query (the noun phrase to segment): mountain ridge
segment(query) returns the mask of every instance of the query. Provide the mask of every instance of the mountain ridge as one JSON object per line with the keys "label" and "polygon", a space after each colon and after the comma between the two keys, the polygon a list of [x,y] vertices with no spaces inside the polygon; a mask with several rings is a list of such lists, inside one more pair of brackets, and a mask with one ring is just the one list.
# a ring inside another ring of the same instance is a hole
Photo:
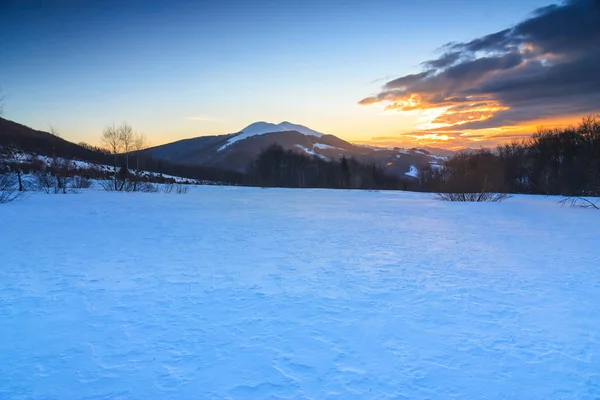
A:
{"label": "mountain ridge", "polygon": [[251,124],[244,128],[227,141],[219,150],[220,152],[232,144],[250,137],[271,133],[291,131],[295,131],[307,135],[322,137],[324,134],[311,129],[305,126],[284,121],[278,124],[275,124],[263,121],[259,121]]}
{"label": "mountain ridge", "polygon": [[322,133],[302,125],[284,121],[278,124],[258,120],[233,134],[204,136],[177,141],[150,148],[146,150],[152,157],[174,162],[178,162],[195,165],[207,165],[244,172],[251,161],[272,144],[280,145],[285,149],[329,160],[335,160],[344,157],[355,158],[361,162],[372,163],[385,167],[392,174],[415,179],[415,171],[431,164],[439,164],[445,157],[432,154],[429,150],[417,149],[385,148],[354,144],[333,135]]}

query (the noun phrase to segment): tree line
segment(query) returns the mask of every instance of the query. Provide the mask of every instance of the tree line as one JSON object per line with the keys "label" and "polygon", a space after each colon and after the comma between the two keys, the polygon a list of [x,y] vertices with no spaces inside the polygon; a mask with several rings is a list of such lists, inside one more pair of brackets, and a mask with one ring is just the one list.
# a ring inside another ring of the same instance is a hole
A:
{"label": "tree line", "polygon": [[564,128],[542,129],[529,138],[498,146],[496,149],[484,149],[472,152],[461,152],[447,161],[442,168],[427,168],[422,170],[419,176],[419,190],[442,193],[471,193],[480,192],[513,193],[576,196],[600,196],[600,115],[584,117],[579,125]]}
{"label": "tree line", "polygon": [[[418,181],[386,174],[385,167],[344,157],[338,160],[329,160],[285,149],[275,144],[263,150],[243,173],[219,168],[176,164],[152,158],[150,153],[145,151],[148,143],[144,136],[136,132],[127,124],[106,126],[102,135],[104,147],[100,148],[82,143],[78,145],[62,140],[53,130],[54,135],[38,132],[21,137],[24,149],[39,148],[52,156],[50,164],[46,165],[35,160],[25,160],[20,146],[4,146],[3,164],[0,169],[6,187],[15,187],[17,191],[24,191],[23,174],[34,174],[49,187],[51,181],[55,191],[64,190],[75,176],[106,181],[111,190],[138,190],[144,182],[169,183],[171,178],[161,177],[165,174],[197,180],[228,184],[266,187],[415,190],[443,193],[519,193],[574,196],[600,196],[600,115],[585,117],[578,126],[541,130],[529,138],[488,149],[459,153],[440,166],[431,166],[420,171]],[[76,158],[112,166],[108,169],[81,168],[66,160]],[[69,157],[74,150],[81,157]],[[161,174],[152,177],[147,172]]]}
{"label": "tree line", "polygon": [[406,183],[399,178],[387,174],[384,169],[374,163],[368,164],[362,163],[353,158],[343,157],[339,160],[327,160],[314,156],[310,156],[290,150],[286,150],[279,145],[273,144],[261,152],[248,167],[247,174],[247,184],[251,186],[271,187],[306,188],[366,189],[406,189]]}

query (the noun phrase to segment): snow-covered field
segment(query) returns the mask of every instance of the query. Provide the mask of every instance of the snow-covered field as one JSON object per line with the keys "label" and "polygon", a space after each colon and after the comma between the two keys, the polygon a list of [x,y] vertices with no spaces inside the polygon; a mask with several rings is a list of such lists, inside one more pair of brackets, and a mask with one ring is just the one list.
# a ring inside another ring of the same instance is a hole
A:
{"label": "snow-covered field", "polygon": [[503,203],[472,204],[436,202],[431,195],[383,192],[195,187],[187,195],[90,192],[70,195],[34,194],[0,208],[0,399],[597,399],[600,395],[600,211],[559,207],[556,198],[516,196]]}

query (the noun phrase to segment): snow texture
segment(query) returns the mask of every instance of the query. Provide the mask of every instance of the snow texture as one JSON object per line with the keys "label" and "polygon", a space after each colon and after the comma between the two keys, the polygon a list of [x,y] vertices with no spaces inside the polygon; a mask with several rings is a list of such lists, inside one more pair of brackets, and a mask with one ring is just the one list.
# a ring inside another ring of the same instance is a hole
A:
{"label": "snow texture", "polygon": [[237,135],[228,140],[224,145],[219,148],[220,152],[232,144],[250,137],[269,133],[291,131],[296,131],[305,135],[321,137],[323,134],[308,128],[302,125],[295,124],[285,121],[279,124],[275,124],[261,121],[251,124],[245,128]]}
{"label": "snow texture", "polygon": [[0,311],[0,399],[597,399],[600,395],[600,253],[598,244],[600,213],[590,209],[561,208],[557,198],[516,196],[503,203],[453,203],[433,200],[431,195],[385,192],[194,187],[188,195],[94,192],[55,196],[32,194],[18,201],[0,206],[1,234]]}

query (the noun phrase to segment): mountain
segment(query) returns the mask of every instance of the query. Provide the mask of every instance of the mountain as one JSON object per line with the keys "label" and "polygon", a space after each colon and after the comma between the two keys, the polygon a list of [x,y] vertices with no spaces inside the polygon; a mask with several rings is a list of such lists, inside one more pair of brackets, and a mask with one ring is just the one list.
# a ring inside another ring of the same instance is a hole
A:
{"label": "mountain", "polygon": [[[39,156],[53,157],[54,156],[69,160],[80,161],[102,165],[113,165],[113,157],[107,154],[100,149],[89,146],[84,146],[70,142],[50,133],[33,129],[26,126],[0,117],[0,150],[5,146],[15,147],[26,153]],[[155,160],[142,156],[140,160],[140,167],[150,172],[164,174],[205,181],[225,182],[239,184],[244,182],[244,175],[230,169],[216,168],[200,164],[183,165],[179,162],[171,162],[159,159]],[[132,154],[130,163],[137,162]],[[222,141],[228,136],[220,136],[218,141]],[[120,157],[121,165],[125,157]]]}
{"label": "mountain", "polygon": [[201,137],[183,140],[151,148],[146,150],[153,158],[181,164],[210,166],[244,172],[257,155],[272,144],[277,144],[286,149],[330,160],[353,157],[364,163],[375,163],[384,167],[394,175],[415,179],[418,170],[431,164],[439,164],[445,157],[432,154],[429,150],[419,149],[382,148],[352,144],[335,136],[322,133],[301,125],[285,121],[278,124],[261,121],[249,125],[240,131],[232,134]]}
{"label": "mountain", "polygon": [[45,156],[54,156],[70,159],[75,159],[98,163],[110,163],[111,159],[101,152],[90,149],[68,141],[50,133],[33,129],[28,127],[0,117],[0,146],[14,146],[25,151]]}
{"label": "mountain", "polygon": [[[363,163],[375,163],[386,168],[389,173],[414,180],[419,169],[431,164],[439,164],[444,158],[423,149],[382,148],[352,144],[337,137],[319,132],[302,125],[294,124],[288,121],[277,124],[262,122],[254,123],[236,133],[224,135],[207,136],[182,140],[144,150],[144,155],[149,155],[155,160],[145,160],[152,171],[174,174],[183,166],[193,168],[181,176],[203,179],[214,179],[206,177],[221,176],[227,170],[237,173],[246,171],[249,164],[265,149],[273,144],[278,144],[285,149],[329,160],[338,160],[343,157],[354,158]],[[44,131],[39,131],[6,119],[0,118],[0,146],[12,145],[27,151],[46,156],[55,155],[62,158],[79,160],[102,164],[110,164],[113,160],[102,152],[70,142]],[[218,179],[234,181],[240,178],[227,175],[227,179],[223,178]]]}
{"label": "mountain", "polygon": [[277,125],[262,121],[261,122],[257,122],[250,125],[245,128],[233,137],[228,140],[219,150],[220,151],[224,150],[225,148],[238,141],[246,139],[250,137],[262,135],[270,133],[284,132],[288,132],[292,131],[301,133],[305,135],[320,137],[324,135],[323,134],[301,125],[294,124],[285,121]]}

